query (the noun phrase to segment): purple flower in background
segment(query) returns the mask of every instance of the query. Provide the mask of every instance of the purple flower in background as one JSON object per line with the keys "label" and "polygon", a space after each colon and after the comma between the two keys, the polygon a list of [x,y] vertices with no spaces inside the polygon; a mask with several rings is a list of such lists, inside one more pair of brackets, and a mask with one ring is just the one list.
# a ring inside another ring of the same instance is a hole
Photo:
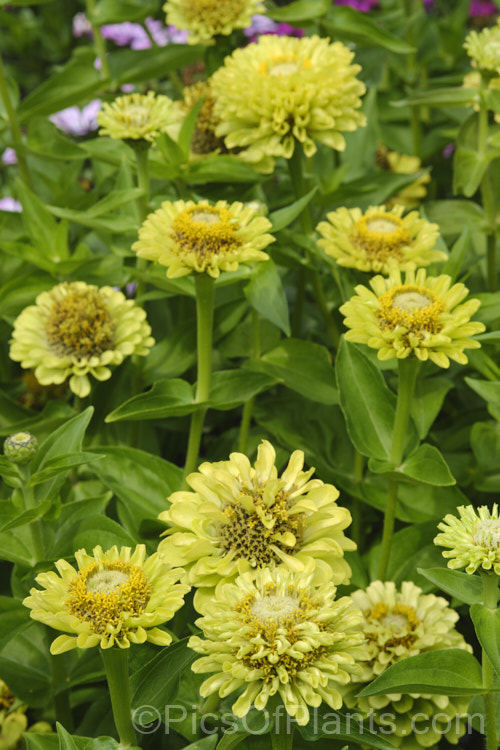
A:
{"label": "purple flower in background", "polygon": [[479,17],[491,15],[496,14],[499,12],[497,7],[494,2],[490,2],[486,0],[472,0],[469,9],[469,15],[472,17]]}
{"label": "purple flower in background", "polygon": [[442,154],[444,158],[450,158],[453,154],[455,150],[455,145],[454,143],[450,143],[445,146],[442,151]]}
{"label": "purple flower in background", "polygon": [[18,212],[16,213],[22,212],[22,207],[20,203],[16,200],[9,196],[0,199],[0,211],[11,212]]}
{"label": "purple flower in background", "polygon": [[73,36],[77,37],[88,36],[92,36],[92,28],[90,23],[83,12],[80,12],[75,15],[73,19],[72,28]]}
{"label": "purple flower in background", "polygon": [[68,135],[81,136],[85,135],[92,131],[97,129],[97,115],[101,108],[102,102],[97,99],[91,102],[81,109],[77,106],[73,106],[60,111],[48,117],[57,127]]}
{"label": "purple flower in background", "polygon": [[267,16],[258,14],[252,17],[252,25],[244,29],[244,33],[251,41],[255,41],[260,35],[273,34],[280,36],[287,36],[302,37],[305,33],[303,29],[294,27],[284,23],[277,23]]}
{"label": "purple flower in background", "polygon": [[[103,25],[101,29],[102,36],[120,46],[130,46],[133,50],[147,49],[152,47],[152,42],[150,37],[145,29],[141,24],[129,22],[122,22],[124,23]],[[145,23],[150,34],[156,44],[162,47],[170,43],[186,43],[187,37],[187,31],[177,29],[175,26],[164,26],[160,21],[150,18],[146,18]]]}
{"label": "purple flower in background", "polygon": [[17,164],[17,155],[14,149],[7,147],[3,153],[1,159],[3,165],[8,166]]}
{"label": "purple flower in background", "polygon": [[335,0],[335,5],[347,5],[357,10],[364,12],[368,12],[379,4],[379,0]]}

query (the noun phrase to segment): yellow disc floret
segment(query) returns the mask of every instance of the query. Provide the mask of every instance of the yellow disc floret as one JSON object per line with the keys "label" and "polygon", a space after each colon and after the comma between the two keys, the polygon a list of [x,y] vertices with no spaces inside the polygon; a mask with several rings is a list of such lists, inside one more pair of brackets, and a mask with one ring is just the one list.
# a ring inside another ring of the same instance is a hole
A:
{"label": "yellow disc floret", "polygon": [[50,314],[45,323],[45,327],[51,351],[60,356],[94,356],[113,348],[114,326],[107,304],[106,298],[94,286],[70,291],[60,299],[55,299]]}
{"label": "yellow disc floret", "polygon": [[251,25],[252,16],[263,12],[264,8],[261,0],[168,0],[163,7],[167,17],[167,24],[188,31],[188,43],[193,44],[201,43],[208,44],[214,44],[216,35],[229,35],[234,29],[243,29]]}
{"label": "yellow disc floret", "polygon": [[180,112],[172,100],[165,96],[156,94],[152,91],[148,91],[147,94],[134,93],[118,97],[111,103],[104,103],[98,115],[97,120],[100,127],[99,135],[106,135],[116,139],[135,141],[141,140],[150,143],[154,142],[159,135],[179,123],[182,119]]}

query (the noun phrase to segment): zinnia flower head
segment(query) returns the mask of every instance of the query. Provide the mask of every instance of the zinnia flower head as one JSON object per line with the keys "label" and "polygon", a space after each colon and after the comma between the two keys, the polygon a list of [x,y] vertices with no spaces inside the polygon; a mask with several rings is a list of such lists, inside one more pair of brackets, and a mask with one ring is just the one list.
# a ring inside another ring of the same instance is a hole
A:
{"label": "zinnia flower head", "polygon": [[218,201],[214,206],[205,201],[198,203],[180,200],[175,202],[164,201],[160,208],[148,216],[139,231],[139,239],[131,248],[139,257],[154,261],[168,268],[167,278],[177,278],[194,272],[205,273],[217,279],[221,271],[235,271],[240,263],[265,260],[270,257],[261,250],[275,240],[267,231],[271,226],[271,222],[263,216],[259,216],[251,206],[237,202],[230,204],[225,201]]}
{"label": "zinnia flower head", "polygon": [[320,222],[317,228],[323,239],[318,240],[318,245],[341,266],[355,268],[362,271],[388,274],[394,266],[404,271],[417,265],[424,266],[447,258],[445,253],[433,249],[439,234],[438,226],[423,219],[414,211],[403,217],[404,207],[396,204],[389,212],[385,206],[370,207],[364,213],[358,208],[348,209],[343,207],[327,214],[328,221]]}
{"label": "zinnia flower head", "polygon": [[[415,174],[422,168],[421,161],[417,156],[413,156],[393,151],[389,151],[384,145],[378,145],[376,155],[376,161],[378,166],[387,171],[397,174]],[[427,192],[425,185],[431,181],[431,177],[429,173],[425,173],[419,177],[413,182],[400,190],[397,194],[386,201],[385,205],[392,209],[396,204],[404,206],[407,209],[416,208],[425,197]]]}
{"label": "zinnia flower head", "polygon": [[272,172],[276,157],[291,158],[297,143],[302,144],[305,154],[310,156],[317,151],[316,140],[338,151],[345,149],[345,140],[341,132],[352,131],[365,124],[364,115],[358,111],[365,88],[364,84],[356,78],[361,66],[352,64],[353,54],[344,44],[315,36],[298,38],[264,35],[257,42],[236,50],[212,76],[211,83],[216,102],[214,111],[221,121],[216,134],[224,136],[227,148],[240,148],[239,157],[263,172]]}
{"label": "zinnia flower head", "polygon": [[97,121],[100,127],[99,135],[107,135],[115,139],[119,139],[135,141],[141,140],[152,143],[163,132],[176,123],[179,118],[178,109],[174,106],[174,102],[164,95],[157,95],[152,91],[148,91],[146,95],[135,93],[120,96],[111,103],[104,103],[98,115]]}
{"label": "zinnia flower head", "polygon": [[275,462],[275,450],[268,441],[261,441],[254,467],[242,453],[232,453],[228,461],[201,464],[198,472],[188,476],[187,481],[193,492],[179,491],[170,496],[170,508],[158,517],[172,526],[158,548],[167,561],[186,567],[191,585],[201,587],[214,587],[220,580],[259,568],[282,564],[294,571],[312,573],[315,569],[317,580],[332,580],[336,584],[347,583],[351,572],[343,556],[345,550],[353,550],[357,546],[342,533],[352,520],[349,511],[337,505],[338,489],[317,479],[311,479],[314,469],[303,471],[304,455],[299,449],[291,455],[288,465],[279,478]]}
{"label": "zinnia flower head", "polygon": [[500,26],[485,27],[481,32],[471,31],[466,38],[464,46],[468,54],[472,59],[475,66],[481,71],[489,75],[493,74],[500,75]]}
{"label": "zinnia flower head", "polygon": [[211,601],[205,604],[202,617],[195,622],[206,638],[192,636],[188,645],[203,656],[191,666],[196,673],[215,673],[201,685],[200,692],[203,697],[216,692],[223,698],[242,686],[246,688],[231,708],[236,716],[244,716],[254,704],[258,710],[263,710],[271,696],[279,694],[288,714],[296,718],[298,725],[305,725],[309,719],[309,706],[318,707],[323,700],[334,709],[341,708],[342,700],[339,688],[361,671],[357,661],[367,656],[363,635],[360,631],[361,613],[353,608],[348,596],[335,601],[336,588],[331,582],[313,586],[310,575],[298,574],[282,568],[271,570],[265,568],[253,574],[244,574],[233,583],[222,582],[217,587]]}
{"label": "zinnia flower head", "polygon": [[144,310],[119,292],[109,287],[98,288],[83,282],[64,282],[37,296],[35,305],[25,308],[15,321],[10,348],[10,358],[21,363],[24,369],[33,368],[36,379],[41,385],[60,384],[70,377],[69,386],[74,393],[82,398],[90,393],[89,374],[99,380],[107,380],[112,376],[109,366],[121,364],[125,356],[136,355],[146,356],[154,343]]}
{"label": "zinnia flower head", "polygon": [[479,568],[486,571],[493,570],[496,575],[500,575],[500,520],[497,504],[493,504],[491,511],[487,506],[482,506],[476,509],[471,505],[458,507],[459,518],[451,514],[446,515],[438,527],[442,532],[435,537],[434,544],[449,548],[442,552],[443,556],[450,559],[447,564],[450,569],[465,568],[466,574],[472,574]]}
{"label": "zinnia flower head", "polygon": [[[367,640],[368,659],[363,665],[363,674],[359,677],[353,675],[353,681],[367,684],[391,665],[403,659],[423,653],[440,649],[457,648],[472,652],[472,648],[465,642],[463,637],[454,627],[459,617],[444,598],[429,594],[423,594],[421,589],[412,582],[403,582],[399,591],[392,582],[373,581],[366,590],[357,590],[351,594],[353,604],[362,611],[364,619],[363,631]],[[466,713],[470,697],[450,697],[441,695],[395,694],[355,698],[365,684],[348,686],[343,697],[349,707],[361,712],[365,716],[372,715],[375,722],[387,728],[384,717],[390,716],[392,728],[397,740],[397,747],[403,750],[413,750],[421,746],[434,748],[443,735],[454,745],[467,729]]]}
{"label": "zinnia flower head", "polygon": [[387,279],[379,275],[370,280],[371,290],[361,284],[354,289],[358,293],[341,307],[340,311],[345,317],[345,324],[350,330],[345,334],[346,340],[365,344],[378,350],[378,359],[385,359],[415,357],[423,361],[430,360],[440,367],[447,368],[451,359],[461,364],[469,362],[463,349],[480,348],[480,343],[468,337],[486,330],[482,323],[469,321],[480,305],[480,300],[472,299],[462,302],[467,297],[468,289],[461,283],[452,285],[452,279],[447,275],[427,278],[425,269],[407,270],[404,283],[399,269],[393,269]]}
{"label": "zinnia flower head", "polygon": [[[198,112],[190,146],[190,156],[194,160],[218,153],[229,153],[222,137],[215,135],[219,120],[214,113],[215,100],[211,91],[210,80],[204,81],[199,81],[183,89],[183,102],[175,102],[179,108],[183,118],[188,115],[194,106],[202,99],[204,99]],[[182,124],[182,119],[176,128],[169,129],[169,135],[176,141]]]}
{"label": "zinnia flower head", "polygon": [[140,544],[132,551],[130,547],[114,547],[104,552],[100,546],[94,547],[92,556],[82,549],[75,553],[78,570],[62,559],[55,563],[58,573],[50,571],[39,574],[35,579],[44,590],[33,588],[23,603],[31,610],[31,617],[51,627],[69,634],[58,636],[51,645],[51,653],[59,654],[74,648],[111,647],[129,648],[130,644],[148,641],[157,645],[168,645],[173,638],[157,626],[170,620],[183,603],[183,597],[189,590],[190,586],[178,582],[183,574],[182,569],[171,569],[157,552],[146,559],[145,545]]}
{"label": "zinnia flower head", "polygon": [[214,44],[214,37],[221,35],[229,35],[234,29],[243,29],[251,24],[252,16],[265,11],[261,0],[167,0],[163,7],[167,18],[167,23],[188,31],[188,44]]}

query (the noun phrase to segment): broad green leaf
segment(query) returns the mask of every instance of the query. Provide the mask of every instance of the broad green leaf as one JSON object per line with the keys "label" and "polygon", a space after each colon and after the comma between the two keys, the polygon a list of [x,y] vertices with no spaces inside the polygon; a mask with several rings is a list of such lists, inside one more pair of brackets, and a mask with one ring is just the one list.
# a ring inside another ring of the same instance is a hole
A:
{"label": "broad green leaf", "polygon": [[269,219],[272,224],[271,232],[277,232],[283,229],[292,223],[302,212],[311,201],[318,189],[319,188],[315,187],[299,199],[288,206],[274,211],[269,215]]}
{"label": "broad green leaf", "polygon": [[244,288],[244,292],[251,306],[263,317],[273,323],[284,332],[286,336],[290,336],[290,329],[288,305],[281,278],[273,261],[268,261],[258,263],[248,285]]}
{"label": "broad green leaf", "polygon": [[426,105],[440,107],[451,107],[455,106],[460,107],[470,105],[477,97],[477,90],[465,88],[458,86],[459,87],[440,88],[414,93],[408,98],[392,102],[392,105],[396,107],[405,107],[409,105]]}
{"label": "broad green leaf", "polygon": [[243,367],[262,373],[275,378],[289,388],[312,400],[325,404],[334,404],[338,402],[338,394],[335,384],[335,376],[328,350],[324,347],[314,343],[297,339],[288,339],[282,341],[278,347],[266,353],[258,360],[251,360],[244,363]]}
{"label": "broad green leaf", "polygon": [[295,0],[295,2],[288,3],[285,7],[274,8],[267,10],[267,15],[274,20],[280,22],[286,22],[291,24],[310,20],[318,18],[325,14],[329,8],[329,0]]}
{"label": "broad green leaf", "polygon": [[124,22],[140,21],[144,19],[149,15],[153,15],[157,9],[157,4],[152,0],[101,0],[93,12],[91,18],[92,22],[100,26],[107,24],[112,24]]}
{"label": "broad green leaf", "polygon": [[[436,566],[442,561],[441,550],[437,548],[433,541],[437,531],[435,520],[421,523],[414,523],[398,531],[394,535],[390,555],[387,574],[388,580],[392,580],[399,586],[404,580],[410,580],[423,589],[428,591],[432,588],[424,577],[418,573],[418,568],[428,568]],[[370,576],[373,581],[377,576],[380,548],[380,541],[370,551],[369,560]]]}
{"label": "broad green leaf", "polygon": [[423,444],[397,467],[393,467],[389,461],[379,461],[375,459],[370,459],[369,468],[375,473],[386,473],[396,478],[405,478],[426,484],[438,486],[453,486],[456,482],[444,458],[437,448],[428,444]]}
{"label": "broad green leaf", "polygon": [[[4,644],[0,652],[0,674],[10,689],[21,701],[26,703],[33,708],[47,705],[51,699],[50,673],[51,675],[49,656],[47,645],[47,632],[45,627],[38,623],[31,621],[27,627],[14,633],[12,637]],[[49,636],[56,637],[52,630]]]}
{"label": "broad green leaf", "polygon": [[13,638],[15,634],[28,626],[31,622],[28,609],[19,601],[9,596],[0,596],[0,651],[7,642]]}
{"label": "broad green leaf", "polygon": [[482,584],[479,577],[454,570],[439,568],[419,569],[419,573],[433,583],[444,592],[454,597],[460,601],[470,605],[481,603],[483,599]]}
{"label": "broad green leaf", "polygon": [[72,160],[85,158],[85,152],[81,147],[66,136],[51,122],[46,117],[40,116],[32,118],[29,123],[27,144],[29,153],[34,153],[41,156],[56,160]]}
{"label": "broad green leaf", "polygon": [[99,545],[104,549],[109,549],[115,545],[135,547],[139,540],[137,531],[133,536],[116,521],[103,515],[89,516],[68,527],[67,532],[58,542],[59,552],[58,557],[71,557],[77,549],[84,548],[90,552],[95,546]]}
{"label": "broad green leaf", "polygon": [[484,211],[481,206],[474,202],[468,200],[458,199],[456,200],[451,200],[431,201],[426,204],[426,212],[429,220],[438,223],[441,232],[444,236],[461,234],[468,229],[479,228],[484,218]]}
{"label": "broad green leaf", "polygon": [[474,195],[478,188],[491,160],[494,158],[494,153],[487,156],[481,156],[475,149],[458,146],[455,152],[454,159],[454,166],[453,189],[454,193],[462,193],[469,198]]}
{"label": "broad green leaf", "polygon": [[57,222],[51,215],[42,201],[26,186],[20,180],[16,180],[16,188],[19,199],[23,206],[22,219],[27,231],[36,247],[48,257],[53,263],[69,258],[68,239],[68,226],[66,222]]}
{"label": "broad green leaf", "polygon": [[[160,713],[159,719],[164,720],[166,707],[175,700],[178,683],[183,671],[190,668],[191,664],[199,656],[187,646],[188,638],[184,638],[170,646],[162,649],[158,654],[137,672],[131,676],[132,708],[136,709],[134,717],[136,724],[141,721],[140,708],[144,706],[151,707]],[[152,720],[149,716],[147,723]]]}
{"label": "broad green leaf", "polygon": [[22,101],[18,109],[18,113],[21,123],[29,122],[34,115],[48,115],[73,105],[79,105],[98,91],[103,84],[99,73],[94,67],[95,52],[90,46],[78,48],[73,57],[63,68],[41,84],[26,96]]}
{"label": "broad green leaf", "polygon": [[209,403],[210,408],[224,411],[240,406],[259,393],[269,388],[277,382],[275,377],[258,372],[240,369],[216,371],[212,374]]}
{"label": "broad green leaf", "polygon": [[156,382],[149,391],[130,398],[106,416],[105,422],[145,420],[149,419],[159,419],[186,415],[196,410],[197,406],[195,400],[193,386],[183,379],[170,379]]}
{"label": "broad green leaf", "polygon": [[440,376],[436,376],[431,378],[423,378],[417,379],[414,396],[411,405],[411,414],[419,436],[421,441],[426,437],[434,421],[439,414],[445,398],[450,389],[453,387],[453,383],[450,379]]}
{"label": "broad green leaf", "polygon": [[480,603],[474,603],[470,609],[470,613],[479,642],[486,653],[490,661],[498,676],[500,677],[500,610],[492,610]]}
{"label": "broad green leaf", "polygon": [[239,719],[235,717],[233,721],[226,731],[216,747],[216,750],[232,750],[243,742],[248,735],[257,736],[267,734],[274,727],[274,720],[271,712],[263,711],[259,711],[252,707],[245,717]]}
{"label": "broad green leaf", "polygon": [[36,519],[44,516],[53,505],[53,499],[50,498],[21,513],[17,507],[9,506],[2,508],[2,522],[0,526],[0,533],[30,523]]}
{"label": "broad green leaf", "polygon": [[[82,412],[69,420],[51,434],[41,445],[31,464],[32,474],[35,474],[45,469],[51,460],[81,450],[84,435],[93,413],[93,407],[89,407]],[[58,474],[57,476],[38,485],[35,490],[35,495],[37,502],[41,502],[47,498],[56,496],[65,480],[65,474]]]}
{"label": "broad green leaf", "polygon": [[388,461],[391,450],[396,401],[396,397],[389,389],[380,371],[371,361],[366,358],[356,346],[343,339],[339,348],[336,361],[336,370],[340,401],[350,438],[357,450],[364,455],[383,461]]}
{"label": "broad green leaf", "polygon": [[212,750],[216,747],[217,741],[217,735],[218,734],[214,733],[194,742],[183,748],[183,750]]}
{"label": "broad green leaf", "polygon": [[469,695],[483,692],[481,666],[473,655],[462,649],[443,649],[419,654],[402,660],[393,664],[359,693],[361,697],[391,693],[410,693],[441,694],[450,696],[459,695]]}
{"label": "broad green leaf", "polygon": [[343,710],[334,711],[324,704],[320,708],[311,710],[311,718],[308,724],[298,728],[303,738],[309,742],[327,738],[331,740],[346,740],[350,742],[359,743],[364,747],[376,750],[394,750],[395,746],[388,740],[370,729],[359,720],[360,714]]}
{"label": "broad green leaf", "polygon": [[88,452],[75,452],[59,456],[55,456],[47,461],[42,469],[33,474],[27,484],[28,487],[38,485],[61,473],[67,473],[71,468],[97,460],[104,458],[104,456]]}
{"label": "broad green leaf", "polygon": [[466,377],[465,381],[469,386],[473,390],[490,405],[496,410],[500,409],[500,382],[491,382],[489,381]]}
{"label": "broad green leaf", "polygon": [[228,155],[214,155],[188,165],[185,171],[183,171],[183,179],[189,184],[194,185],[212,183],[252,183],[261,181],[262,178],[251,166],[234,156]]}
{"label": "broad green leaf", "polygon": [[170,44],[160,48],[156,47],[143,50],[120,50],[109,54],[109,63],[112,77],[118,85],[149,80],[167,75],[171,70],[177,70],[200,60],[203,56],[204,46],[198,45]]}
{"label": "broad green leaf", "polygon": [[114,233],[123,233],[135,231],[137,227],[137,221],[133,212],[123,215],[119,214],[115,215],[107,215],[103,217],[97,216],[93,216],[86,211],[79,211],[68,208],[49,205],[47,209],[50,213],[59,218],[99,231]]}
{"label": "broad green leaf", "polygon": [[328,33],[335,39],[341,38],[351,42],[358,42],[369,47],[380,47],[399,54],[410,54],[414,48],[404,40],[387,31],[365,13],[361,13],[348,6],[333,7],[329,21],[322,21]]}
{"label": "broad green leaf", "polygon": [[442,266],[441,273],[451,276],[452,280],[455,281],[461,272],[464,266],[464,260],[471,241],[470,232],[470,228],[466,226],[453,246],[447,262]]}

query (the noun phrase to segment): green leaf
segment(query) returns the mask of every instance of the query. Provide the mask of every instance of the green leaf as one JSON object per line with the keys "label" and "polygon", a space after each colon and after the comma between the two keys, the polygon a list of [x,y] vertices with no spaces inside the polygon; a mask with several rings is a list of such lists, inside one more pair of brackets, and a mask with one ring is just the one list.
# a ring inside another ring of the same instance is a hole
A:
{"label": "green leaf", "polygon": [[9,596],[0,596],[0,649],[19,632],[30,624],[31,620],[29,614],[28,609],[18,601]]}
{"label": "green leaf", "polygon": [[469,695],[483,692],[481,666],[473,655],[462,649],[446,649],[427,652],[403,659],[389,667],[358,694],[362,697],[392,693],[418,693],[446,695],[450,696],[459,695]]}
{"label": "green leaf", "polygon": [[19,508],[13,506],[2,508],[2,523],[0,527],[0,533],[30,523],[35,519],[43,517],[53,505],[53,498],[48,499],[34,507],[26,510],[20,513]]}
{"label": "green leaf", "polygon": [[193,386],[182,379],[159,380],[149,391],[130,398],[106,416],[105,422],[146,420],[147,419],[159,419],[186,415],[196,410],[197,406],[195,399]]}
{"label": "green leaf", "polygon": [[345,417],[349,437],[358,451],[364,455],[383,461],[388,461],[391,451],[396,402],[396,396],[391,392],[378,368],[362,354],[359,348],[343,339],[339,348],[336,361],[336,370],[341,408]]}
{"label": "green leaf", "polygon": [[251,360],[244,363],[243,367],[262,373],[275,378],[287,387],[312,400],[325,404],[334,404],[338,402],[338,393],[335,387],[335,376],[328,350],[324,347],[311,342],[295,339],[288,339],[281,342],[279,346],[263,355],[259,360]]}
{"label": "green leaf", "polygon": [[248,285],[244,288],[244,292],[251,306],[264,318],[272,322],[284,332],[286,336],[290,336],[290,329],[288,305],[281,278],[273,261],[269,261],[258,263]]}
{"label": "green leaf", "polygon": [[319,188],[315,187],[298,200],[297,200],[288,206],[274,211],[268,217],[272,224],[271,232],[275,232],[280,231],[292,223],[302,212],[312,199]]}
{"label": "green leaf", "polygon": [[429,220],[438,223],[442,234],[444,236],[461,234],[468,229],[478,229],[484,220],[484,209],[472,200],[456,200],[451,200],[431,201],[426,204],[426,212]]}
{"label": "green leaf", "polygon": [[405,107],[409,105],[426,105],[440,107],[451,107],[455,106],[460,107],[469,105],[477,96],[477,91],[474,89],[469,89],[458,86],[456,87],[437,88],[428,91],[416,92],[409,97],[404,99],[392,102],[392,105],[396,107]]}
{"label": "green leaf", "polygon": [[298,728],[303,738],[307,741],[315,741],[325,737],[330,740],[346,740],[350,742],[359,743],[364,747],[376,750],[394,750],[395,746],[383,737],[367,728],[362,721],[356,720],[359,715],[353,712],[339,711],[334,711],[324,704],[318,709],[313,709],[311,719],[307,725]]}
{"label": "green leaf", "polygon": [[380,47],[399,54],[408,54],[414,51],[414,47],[386,30],[366,14],[347,6],[332,8],[331,15],[331,20],[323,21],[326,30],[334,39],[343,38],[350,42],[357,42],[370,47]]}
{"label": "green leaf", "polygon": [[102,82],[99,72],[94,68],[95,53],[91,47],[80,47],[75,53],[73,59],[62,68],[25,97],[18,108],[18,116],[22,123],[29,122],[34,115],[48,115],[73,105],[80,105],[85,99],[89,98],[101,88]]}
{"label": "green leaf", "polygon": [[389,474],[395,478],[406,477],[421,483],[439,486],[450,486],[457,483],[452,475],[444,458],[438,449],[428,444],[423,444],[397,467],[393,467],[389,461],[379,461],[375,459],[370,459],[368,468],[375,473]]}
{"label": "green leaf", "polygon": [[266,390],[276,383],[278,379],[263,373],[240,369],[215,371],[212,375],[210,390],[209,407],[217,410],[226,411],[242,405],[262,391]]}
{"label": "green leaf", "polygon": [[140,21],[144,19],[149,15],[153,15],[157,9],[157,4],[151,0],[101,0],[93,12],[91,18],[92,22],[100,26],[107,24],[111,24],[125,22]]}
{"label": "green leaf", "polygon": [[479,642],[486,653],[496,673],[500,677],[500,610],[492,610],[480,603],[474,603],[470,609],[470,613]]}
{"label": "green leaf", "polygon": [[138,541],[138,533],[130,534],[116,521],[103,515],[97,515],[84,518],[68,528],[63,538],[59,539],[58,549],[59,547],[58,557],[72,556],[77,549],[84,548],[89,551],[99,544],[103,549],[110,549],[113,545],[135,547]]}
{"label": "green leaf", "polygon": [[56,456],[50,459],[44,464],[44,468],[32,474],[30,479],[26,486],[31,487],[42,483],[63,472],[66,474],[68,470],[74,467],[104,458],[104,456],[93,453],[85,452],[75,452],[60,456]]}
{"label": "green leaf", "polygon": [[23,208],[22,219],[27,231],[36,247],[49,259],[54,262],[58,262],[69,257],[68,240],[68,226],[66,222],[57,222],[51,215],[41,200],[20,180],[16,180],[16,191]]}
{"label": "green leaf", "polygon": [[262,177],[256,173],[252,167],[236,157],[229,155],[213,155],[196,162],[189,164],[183,173],[183,179],[189,184],[194,185],[210,183],[255,183],[261,181]]}
{"label": "green leaf", "polygon": [[203,45],[191,45],[169,44],[164,47],[141,50],[122,50],[114,52],[109,55],[109,64],[112,77],[117,85],[140,82],[168,75],[169,72],[183,68],[202,59],[205,48]]}
{"label": "green leaf", "polygon": [[266,734],[273,728],[274,722],[272,717],[272,713],[262,712],[252,707],[245,717],[241,719],[234,718],[230,726],[225,732],[223,736],[217,745],[216,750],[232,750],[243,742],[249,735],[256,736]]}
{"label": "green leaf", "polygon": [[496,410],[500,409],[500,382],[494,382],[465,377],[465,381],[469,386],[473,390],[491,406]]}
{"label": "green leaf", "polygon": [[460,235],[458,239],[454,244],[448,259],[444,265],[442,266],[441,273],[451,276],[452,280],[455,281],[461,272],[464,265],[464,260],[471,241],[470,233],[470,229],[467,225]]}
{"label": "green leaf", "polygon": [[288,3],[286,7],[268,9],[266,13],[271,19],[280,22],[286,22],[292,24],[319,18],[327,12],[329,8],[329,0],[295,0],[295,2]]}
{"label": "green leaf", "polygon": [[483,599],[482,584],[479,577],[471,575],[458,571],[438,567],[438,568],[419,569],[419,573],[433,583],[440,589],[446,593],[454,597],[460,601],[470,605],[481,603]]}
{"label": "green leaf", "polygon": [[411,405],[411,415],[418,432],[419,439],[422,440],[426,437],[434,421],[439,414],[445,398],[450,389],[453,388],[453,383],[450,379],[440,376],[436,376],[431,378],[423,378],[417,379],[414,396]]}
{"label": "green leaf", "polygon": [[[89,407],[81,413],[70,419],[53,432],[41,445],[31,464],[32,473],[35,474],[45,469],[51,460],[55,458],[80,451],[85,433],[93,413],[93,407]],[[58,473],[58,475],[38,485],[35,490],[35,496],[38,503],[49,497],[56,497],[65,479],[65,474]]]}
{"label": "green leaf", "polygon": [[458,146],[455,152],[454,161],[453,189],[454,193],[462,193],[469,198],[474,195],[478,188],[491,160],[494,158],[494,154],[483,156],[473,149]]}
{"label": "green leaf", "polygon": [[[433,588],[428,584],[426,579],[417,572],[418,568],[427,568],[438,565],[442,559],[441,552],[433,542],[436,532],[436,524],[434,520],[421,523],[415,523],[396,532],[393,538],[387,574],[387,579],[392,580],[399,586],[404,580],[410,580],[423,589],[429,590]],[[371,580],[376,579],[380,552],[380,543],[377,543],[371,550],[369,558],[369,564]]]}
{"label": "green leaf", "polygon": [[38,623],[31,621],[29,625],[16,633],[4,644],[0,652],[0,673],[12,692],[23,702],[34,708],[44,706],[51,700],[50,665],[47,644],[47,633],[45,627]]}
{"label": "green leaf", "polygon": [[[192,650],[187,647],[188,638],[184,638],[170,646],[162,649],[153,659],[131,676],[132,707],[136,710],[134,716],[134,720],[137,726],[141,722],[140,708],[146,706],[151,707],[157,711],[160,719],[164,719],[166,707],[175,700],[179,679],[184,671],[190,668],[191,664],[199,656]],[[146,720],[150,723],[151,717]]]}

